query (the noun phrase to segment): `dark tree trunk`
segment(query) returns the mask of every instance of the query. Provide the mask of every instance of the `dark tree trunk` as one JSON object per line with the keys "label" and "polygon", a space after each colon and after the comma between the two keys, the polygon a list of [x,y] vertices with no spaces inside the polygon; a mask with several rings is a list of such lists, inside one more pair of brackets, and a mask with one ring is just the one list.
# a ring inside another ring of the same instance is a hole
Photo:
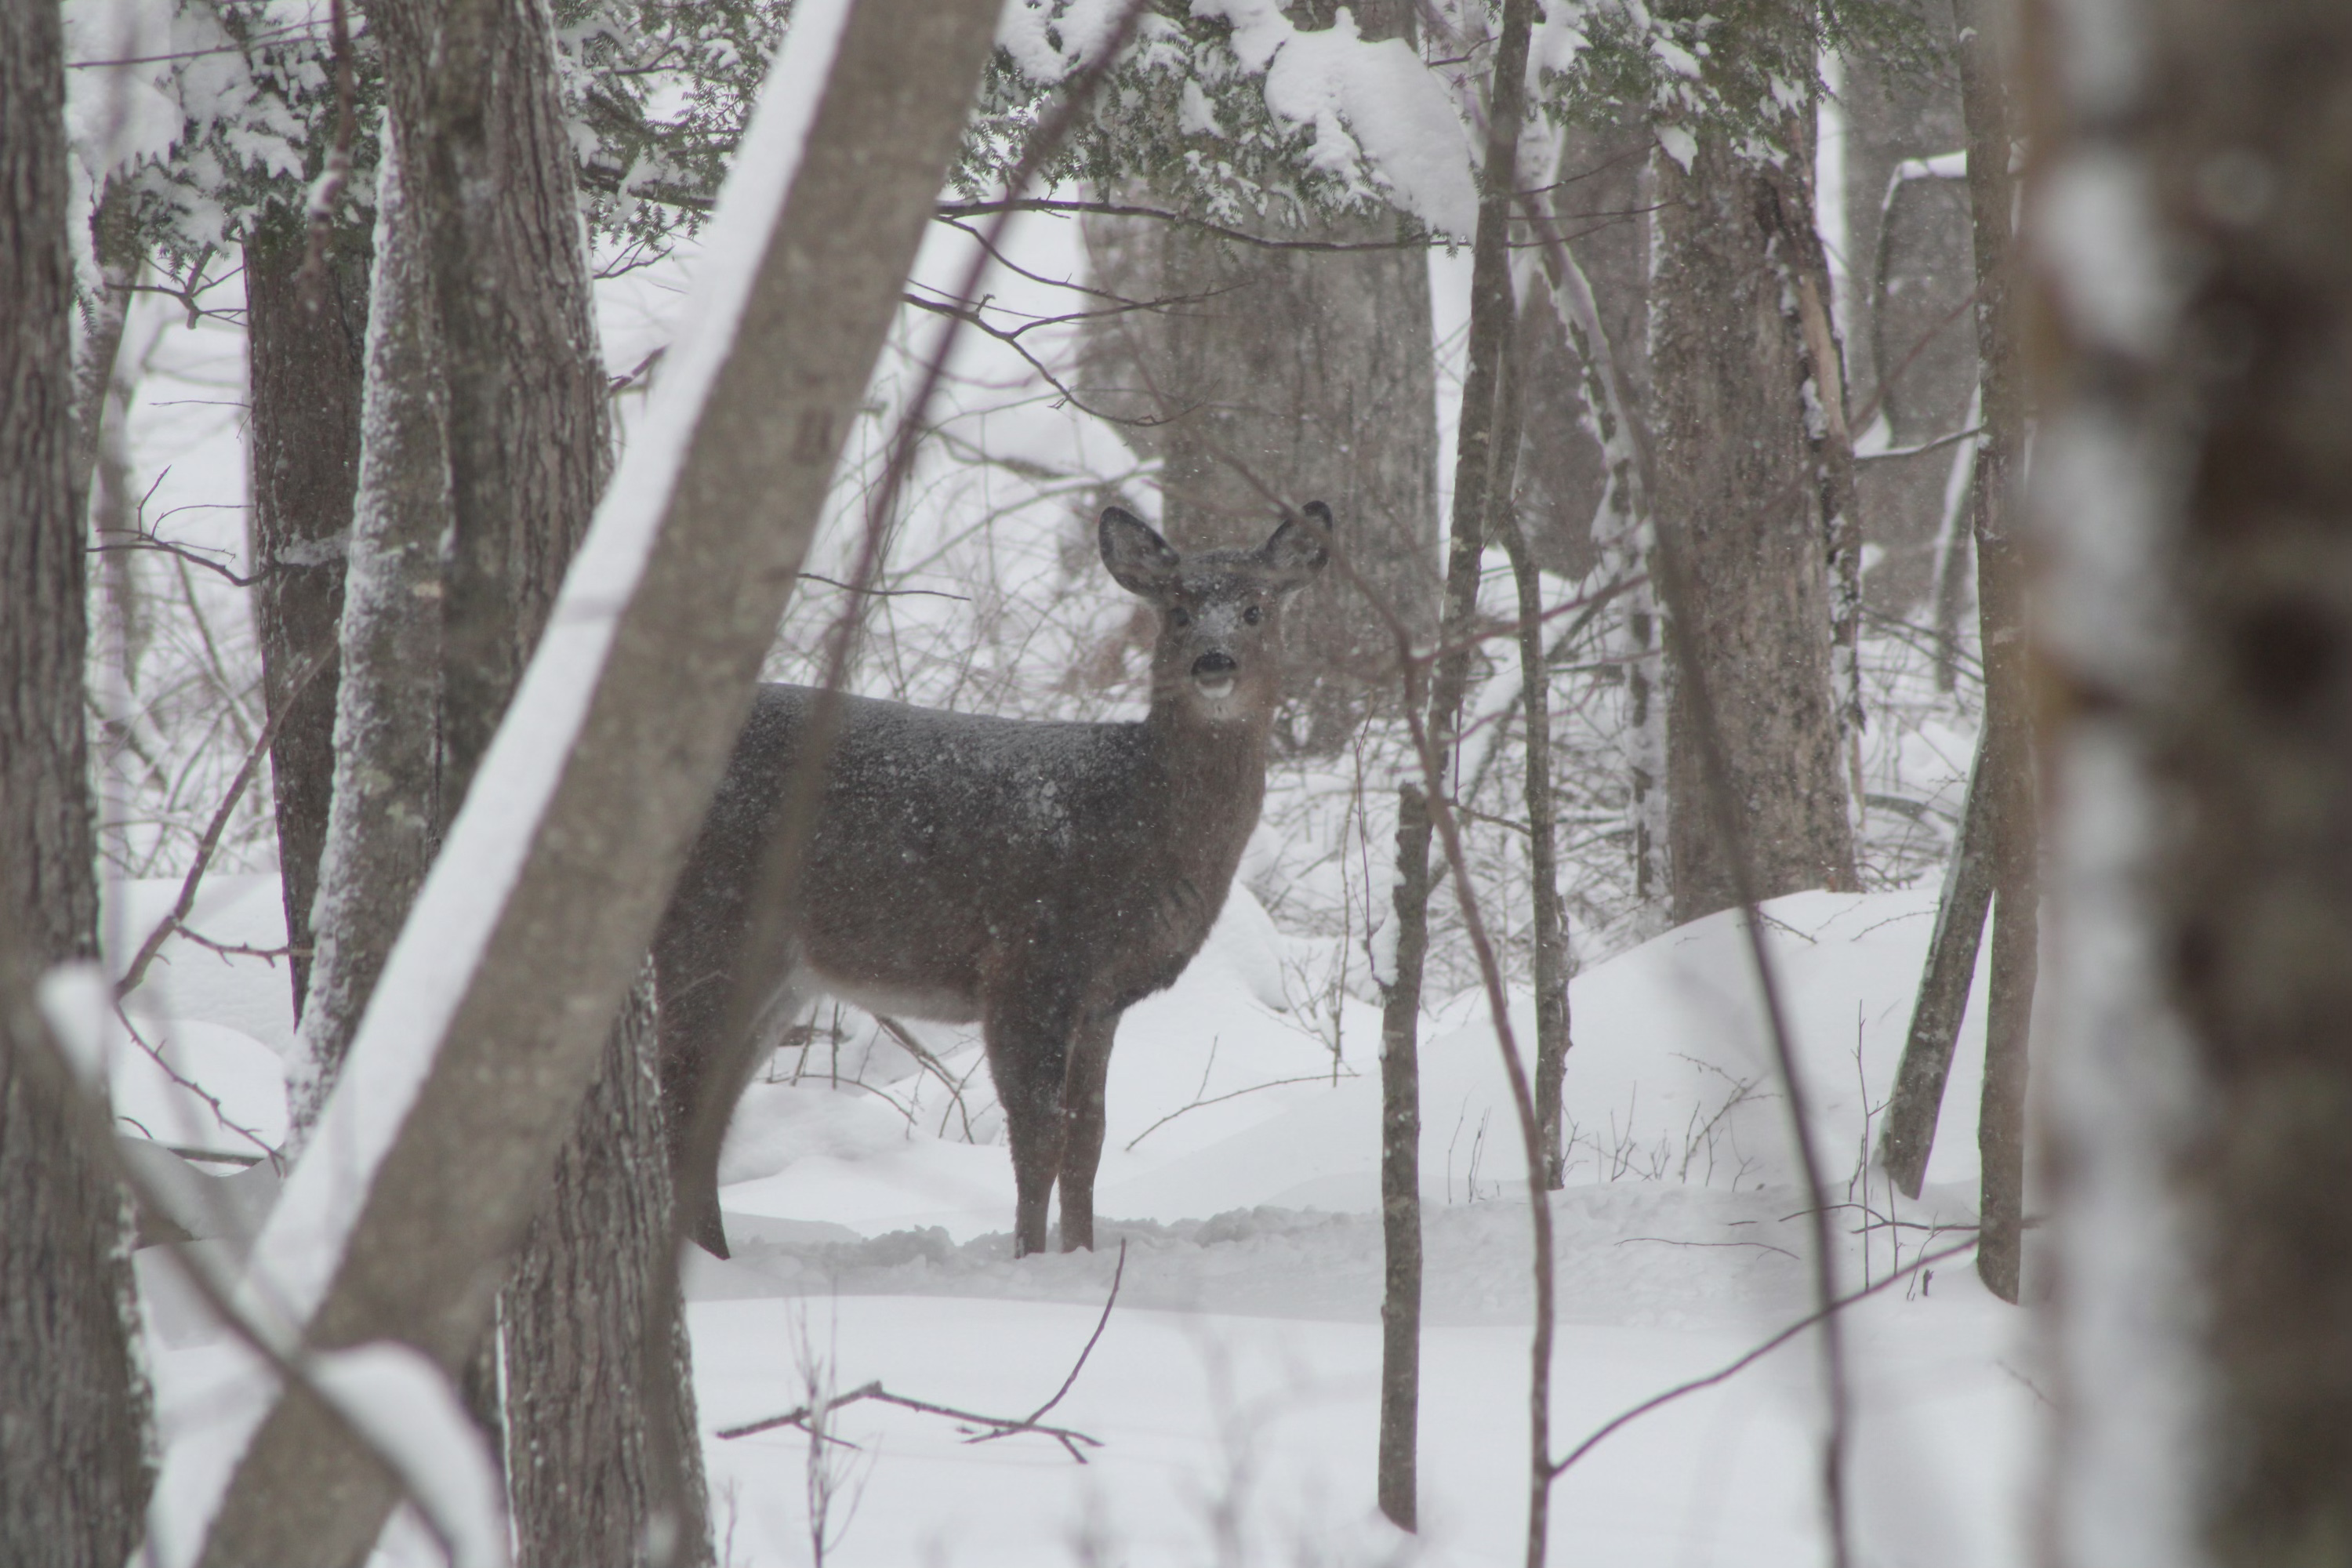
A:
{"label": "dark tree trunk", "polygon": [[[1322,499],[1333,508],[1355,574],[1423,635],[1434,625],[1437,439],[1431,302],[1426,256],[1418,246],[1338,253],[1259,248],[1160,220],[1129,217],[1089,225],[1097,282],[1129,297],[1171,304],[1119,317],[1089,345],[1087,374],[1105,406],[1121,415],[1167,422],[1131,428],[1137,442],[1162,458],[1163,531],[1182,549],[1256,544],[1276,504]],[[1394,637],[1357,585],[1328,573],[1287,609],[1286,736],[1297,749],[1336,753],[1372,706],[1392,704],[1398,685]],[[1265,227],[1265,237],[1384,244],[1399,235],[1393,220],[1354,219]],[[1410,36],[1411,6],[1395,0],[1355,7],[1364,37]],[[1292,18],[1307,28],[1331,25],[1329,5],[1293,5]]]}
{"label": "dark tree trunk", "polygon": [[279,216],[244,245],[249,365],[250,554],[263,576],[253,591],[267,712],[279,726],[271,747],[271,766],[293,1000],[298,1016],[304,1004],[310,969],[311,916],[333,788],[338,633],[361,442],[369,268],[364,236],[339,236],[314,289],[301,279],[307,233],[299,222]]}
{"label": "dark tree trunk", "polygon": [[701,1568],[711,1562],[698,1433],[687,1382],[689,1363],[679,1297],[669,1172],[656,1076],[656,1037],[648,988],[642,982],[614,1025],[602,1067],[556,1171],[553,1201],[534,1224],[500,1302],[509,1379],[507,1456],[520,1568],[572,1568],[577,1564],[667,1564],[671,1568]]}
{"label": "dark tree trunk", "polygon": [[440,653],[441,542],[449,505],[437,338],[424,256],[393,134],[378,176],[378,225],[370,310],[365,426],[341,626],[334,787],[317,904],[316,949],[291,1097],[292,1141],[299,1148],[340,1071],[370,996],[430,864],[438,819],[436,784]]}
{"label": "dark tree trunk", "polygon": [[138,1318],[129,1261],[129,1212],[121,1192],[77,1134],[68,1083],[50,1070],[31,989],[52,964],[97,958],[95,849],[84,714],[85,564],[69,330],[73,284],[68,247],[63,38],[58,7],[32,0],[0,8],[0,1561],[49,1568],[118,1568],[137,1544],[149,1487],[147,1389],[135,1355]]}
{"label": "dark tree trunk", "polygon": [[[1380,1507],[1391,1521],[1408,1530],[1416,1528],[1418,1361],[1422,1274],[1418,1171],[1418,1022],[1427,945],[1433,823],[1428,788],[1447,792],[1470,669],[1479,579],[1487,534],[1502,378],[1516,320],[1508,247],[1531,0],[1508,0],[1502,18],[1474,260],[1471,322],[1437,658],[1427,684],[1424,731],[1428,750],[1423,779],[1401,788],[1393,914],[1397,928],[1396,972],[1384,989],[1382,1030],[1382,1189],[1388,1254],[1383,1307],[1384,1352],[1377,1478]],[[1408,679],[1404,691],[1409,707],[1422,701],[1421,681]]]}
{"label": "dark tree trunk", "polygon": [[1985,921],[1993,892],[1990,813],[1995,795],[1987,783],[1986,744],[1992,738],[1990,726],[1981,735],[1970,773],[1960,825],[1947,868],[1928,950],[1895,1081],[1884,1120],[1878,1157],[1901,1191],[1918,1198],[1932,1150],[1945,1088],[1977,965]]}
{"label": "dark tree trunk", "polygon": [[[1497,415],[1493,510],[1499,539],[1512,563],[1519,622],[1517,637],[1525,733],[1523,795],[1528,816],[1529,867],[1537,1050],[1534,1090],[1544,1162],[1543,1186],[1556,1191],[1563,1186],[1562,1094],[1570,1040],[1569,953],[1565,911],[1558,882],[1557,803],[1552,783],[1549,670],[1546,664],[1540,571],[1515,505],[1517,476],[1526,410],[1525,342],[1517,342],[1507,347]],[[1523,315],[1534,301],[1522,300]]]}
{"label": "dark tree trunk", "polygon": [[[1706,667],[1736,802],[1748,824],[1759,897],[1856,884],[1832,655],[1832,618],[1819,483],[1806,433],[1802,388],[1809,373],[1801,322],[1782,309],[1790,242],[1782,223],[1791,206],[1809,222],[1810,209],[1780,198],[1769,172],[1744,163],[1719,133],[1701,132],[1689,173],[1662,153],[1654,163],[1659,187],[1651,352],[1659,527],[1680,531],[1689,593],[1690,642]],[[1673,919],[1680,924],[1736,905],[1738,895],[1706,810],[1701,745],[1683,682],[1676,682],[1669,719],[1668,783]]]}
{"label": "dark tree trunk", "polygon": [[2028,1038],[2038,962],[2039,836],[2026,615],[2027,560],[2012,502],[2016,470],[2024,451],[2026,414],[2012,282],[2011,118],[1997,51],[1998,20],[1987,0],[1958,0],[1959,58],[1969,146],[1969,189],[1978,280],[1976,317],[1983,427],[1975,470],[1974,523],[1985,692],[1983,763],[1972,787],[1988,794],[1983,820],[1994,902],[1986,1059],[1979,1131],[1981,1174],[1979,1274],[1992,1291],[2012,1303],[2019,1299],[2023,1204]]}

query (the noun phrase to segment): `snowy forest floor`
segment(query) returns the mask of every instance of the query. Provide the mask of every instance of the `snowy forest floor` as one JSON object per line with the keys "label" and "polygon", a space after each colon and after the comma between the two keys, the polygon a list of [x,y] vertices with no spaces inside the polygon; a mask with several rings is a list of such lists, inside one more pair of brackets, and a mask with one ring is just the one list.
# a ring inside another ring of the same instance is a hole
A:
{"label": "snowy forest floor", "polygon": [[[1492,1033],[1474,995],[1449,1001],[1423,1022],[1423,1170],[1428,1262],[1421,1438],[1423,1532],[1416,1542],[1381,1523],[1371,1505],[1380,1351],[1376,1010],[1344,1001],[1336,1035],[1283,992],[1318,944],[1285,936],[1239,888],[1209,947],[1176,987],[1129,1014],[1113,1068],[1097,1253],[1011,1260],[1011,1170],[971,1032],[922,1026],[922,1039],[962,1096],[869,1025],[823,1016],[807,1049],[783,1051],[738,1115],[724,1170],[734,1261],[694,1256],[687,1289],[720,1561],[746,1566],[811,1560],[809,1439],[790,1428],[730,1441],[714,1433],[804,1404],[812,1379],[1017,1417],[1053,1394],[1088,1340],[1126,1242],[1126,1274],[1101,1342],[1054,1418],[1102,1441],[1085,1466],[1036,1435],[975,1445],[940,1418],[863,1404],[838,1413],[826,1560],[843,1564],[1516,1563],[1524,1520],[1528,1231],[1517,1132]],[[1675,931],[1579,975],[1566,1100],[1575,1142],[1569,1188],[1552,1195],[1560,1282],[1554,1427],[1562,1452],[1629,1405],[1727,1363],[1811,1310],[1806,1210],[1733,916]],[[2039,1407],[2025,1318],[1981,1290],[1963,1253],[1851,1309],[1858,1561],[1880,1568],[2021,1562]],[[1852,1291],[1958,1239],[1971,1219],[1981,1018],[1962,1037],[1925,1201],[1908,1204],[1858,1174],[1893,1073],[1934,908],[1931,893],[1798,894],[1768,906],[1839,1208],[1842,1288]],[[1819,1370],[1810,1335],[1612,1436],[1560,1480],[1551,1560],[1682,1568],[1821,1563]],[[291,1026],[283,970],[174,941],[131,1005],[167,1062],[220,1100],[217,1113],[133,1050],[115,1074],[124,1131],[228,1153],[252,1147],[223,1120],[276,1141]],[[164,1442],[204,1445],[236,1355],[152,1248],[140,1259]],[[267,1164],[219,1182],[178,1166],[181,1219],[206,1248],[233,1247],[269,1194]],[[190,923],[215,942],[266,949],[283,941],[273,877],[215,878]],[[121,884],[116,928],[141,932],[177,890],[165,881]],[[436,1561],[421,1530],[389,1533],[379,1563]]]}

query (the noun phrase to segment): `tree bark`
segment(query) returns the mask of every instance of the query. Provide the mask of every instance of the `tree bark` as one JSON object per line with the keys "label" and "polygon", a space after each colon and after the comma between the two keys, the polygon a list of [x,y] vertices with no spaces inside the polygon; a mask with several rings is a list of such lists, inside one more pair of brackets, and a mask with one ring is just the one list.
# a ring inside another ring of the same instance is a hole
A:
{"label": "tree bark", "polygon": [[[411,919],[417,934],[396,953],[352,1059],[421,1048],[433,1065],[367,1181],[330,1280],[305,1272],[316,1238],[294,1238],[295,1221],[350,1174],[321,1163],[326,1141],[357,1137],[341,1099],[329,1105],[313,1153],[298,1167],[252,1266],[291,1282],[310,1344],[331,1348],[395,1335],[454,1370],[480,1341],[505,1259],[530,1223],[736,732],[988,56],[996,14],[981,0],[863,0],[850,11],[789,191],[744,290],[735,342],[715,354],[707,383],[684,382],[677,441],[643,449],[643,475],[616,498],[610,569],[641,536],[648,553],[611,600],[555,621],[541,658],[547,693],[579,692],[560,772],[509,752],[499,778],[500,809],[463,813]],[[211,1528],[205,1560],[216,1564],[351,1561],[364,1552],[394,1500],[388,1479],[315,1404],[282,1396],[247,1447]],[[809,6],[778,68],[780,84],[812,36]],[[446,924],[458,910],[487,910],[478,939]],[[443,995],[418,1041],[408,1005]]]}
{"label": "tree bark", "polygon": [[413,160],[409,172],[441,329],[453,528],[442,602],[444,657],[442,807],[453,818],[535,645],[609,468],[609,414],[576,204],[572,155],[557,89],[551,17],[531,0],[385,0],[373,13],[384,34],[391,111]]}
{"label": "tree bark", "polygon": [[[2352,92],[2352,10],[2314,0],[2167,0],[2069,17],[2074,34],[2042,7],[2032,42],[2047,51],[2061,38],[2123,71],[2070,71],[2048,53],[2038,61],[2033,214],[2045,289],[2034,362],[2052,370],[2036,472],[2038,521],[2057,607],[2039,626],[2063,728],[2053,797],[2063,825],[2068,1038],[2051,1058],[2062,1226],[2059,1552],[2064,1562],[2208,1562],[2224,1568],[2344,1563],[2352,1551],[2352,168],[2342,127]],[[2132,234],[2135,289],[2067,236]]]}
{"label": "tree bark", "polygon": [[[1100,219],[1088,225],[1097,282],[1126,296],[1169,304],[1118,317],[1090,343],[1087,375],[1108,409],[1156,423],[1130,426],[1131,438],[1162,460],[1163,532],[1183,550],[1256,544],[1276,503],[1322,500],[1334,508],[1357,575],[1423,634],[1434,626],[1437,430],[1431,300],[1426,254],[1417,246],[1347,253],[1269,249],[1218,238],[1162,219]],[[1294,749],[1326,756],[1342,750],[1367,712],[1391,700],[1399,684],[1394,640],[1359,587],[1332,574],[1304,589],[1286,613],[1286,717],[1278,731]],[[1380,243],[1398,237],[1394,219],[1334,219],[1297,226],[1268,223],[1265,237]],[[1411,6],[1401,0],[1375,0],[1355,7],[1363,37],[1411,37]],[[1288,7],[1301,27],[1329,26],[1332,6],[1307,3]]]}
{"label": "tree bark", "polygon": [[572,1568],[578,1564],[664,1564],[670,1568],[704,1568],[712,1559],[672,1221],[672,1193],[656,1072],[656,1040],[649,986],[641,979],[613,1027],[601,1068],[558,1164],[551,1201],[534,1223],[500,1302],[508,1373],[507,1458],[519,1568]]}
{"label": "tree bark", "polygon": [[436,784],[440,652],[441,542],[449,505],[437,334],[423,249],[393,132],[388,132],[378,182],[378,219],[369,316],[364,429],[340,634],[341,677],[334,731],[335,775],[312,933],[316,950],[290,1096],[290,1145],[299,1153],[341,1067],[380,973],[430,865],[439,816]]}
{"label": "tree bark", "polygon": [[253,591],[267,713],[278,724],[270,756],[290,982],[298,1018],[305,1004],[310,970],[311,917],[332,794],[338,676],[336,649],[361,443],[369,269],[364,237],[338,237],[315,289],[302,280],[308,230],[296,217],[275,214],[244,246],[249,373],[250,556],[262,575]]}
{"label": "tree bark", "polygon": [[1494,495],[1496,531],[1511,563],[1517,595],[1525,740],[1522,788],[1529,823],[1529,872],[1537,1050],[1534,1091],[1544,1157],[1543,1185],[1555,1191],[1563,1187],[1562,1095],[1570,1041],[1569,954],[1565,911],[1558,882],[1557,805],[1552,784],[1549,670],[1545,661],[1543,609],[1539,570],[1515,504],[1515,478],[1525,418],[1523,342],[1507,345],[1501,377]]}
{"label": "tree bark", "polygon": [[137,1357],[138,1315],[129,1261],[130,1212],[121,1192],[77,1138],[68,1099],[77,1089],[42,1068],[32,989],[52,964],[97,958],[95,845],[85,727],[86,577],[69,329],[73,281],[68,247],[63,35],[57,5],[35,0],[0,9],[0,1560],[47,1568],[117,1568],[136,1545],[150,1484],[147,1387]]}
{"label": "tree bark", "polygon": [[1961,825],[1948,861],[1928,951],[1893,1090],[1882,1126],[1879,1159],[1902,1192],[1916,1199],[1922,1189],[1948,1073],[1976,970],[1994,878],[1990,816],[1995,795],[1987,784],[1986,745],[1992,736],[1990,728],[1980,736],[1963,806]]}
{"label": "tree bark", "polygon": [[[1434,774],[1401,788],[1393,914],[1397,928],[1396,973],[1384,991],[1382,1022],[1384,1227],[1390,1248],[1383,1306],[1384,1352],[1377,1493],[1383,1513],[1403,1529],[1415,1529],[1417,1511],[1417,1409],[1421,1268],[1419,1225],[1417,1030],[1426,952],[1432,822],[1428,788],[1448,791],[1473,650],[1478,583],[1486,539],[1502,369],[1517,319],[1508,248],[1532,0],[1507,0],[1500,24],[1473,268],[1472,310],[1438,654],[1427,686],[1425,731]],[[1403,697],[1409,708],[1420,702],[1419,681],[1408,678]]]}
{"label": "tree bark", "polygon": [[[1657,157],[1656,268],[1651,291],[1653,424],[1658,444],[1654,503],[1663,526],[1683,531],[1692,646],[1706,668],[1737,803],[1749,826],[1759,896],[1856,885],[1841,747],[1820,488],[1807,438],[1801,388],[1809,374],[1801,326],[1782,310],[1790,241],[1771,174],[1745,162],[1721,133],[1700,129],[1689,172],[1662,152]],[[1683,682],[1675,681],[1669,717],[1667,769],[1673,920],[1681,924],[1736,905],[1738,895],[1706,810],[1703,754]]]}
{"label": "tree bark", "polygon": [[2012,504],[2014,475],[2024,450],[2026,411],[2012,284],[2011,117],[1997,47],[1997,21],[1987,0],[1958,0],[1960,75],[1969,142],[1969,189],[1978,280],[1976,315],[1984,433],[1978,445],[1973,511],[1985,691],[1985,739],[1980,775],[1971,785],[1988,794],[1984,820],[1994,902],[1986,1066],[1978,1131],[1981,1168],[1979,1276],[1997,1295],[2014,1303],[2021,1292],[2028,1041],[2038,959],[2039,835],[2026,614],[2028,565]]}

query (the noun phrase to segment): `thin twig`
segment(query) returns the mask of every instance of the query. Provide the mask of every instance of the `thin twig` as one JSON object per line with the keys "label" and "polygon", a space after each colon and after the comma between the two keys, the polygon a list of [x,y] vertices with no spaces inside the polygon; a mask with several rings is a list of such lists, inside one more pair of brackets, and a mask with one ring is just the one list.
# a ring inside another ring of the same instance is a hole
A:
{"label": "thin twig", "polygon": [[329,660],[328,653],[315,654],[290,686],[276,713],[271,715],[256,739],[198,844],[196,853],[172,909],[152,931],[115,986],[114,995],[118,1001],[136,990],[156,952],[190,913],[200,884],[228,821],[285,720],[292,713],[301,692]]}
{"label": "thin twig", "polygon": [[1726,1381],[1776,1349],[1864,1299],[1882,1292],[1899,1280],[1973,1248],[1977,1243],[1972,1239],[1920,1258],[1863,1289],[1835,1300],[1796,1321],[1717,1372],[1673,1387],[1623,1412],[1591,1434],[1551,1468],[1554,1478],[1570,1468],[1600,1443],[1636,1419],[1685,1396]]}

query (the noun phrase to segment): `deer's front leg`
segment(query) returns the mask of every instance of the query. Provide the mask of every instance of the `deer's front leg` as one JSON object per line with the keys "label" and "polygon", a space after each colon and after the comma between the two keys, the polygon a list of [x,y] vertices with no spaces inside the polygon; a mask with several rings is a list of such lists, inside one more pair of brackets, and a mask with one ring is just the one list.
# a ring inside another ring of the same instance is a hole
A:
{"label": "deer's front leg", "polygon": [[1075,1009],[1051,999],[1014,997],[992,1008],[983,1028],[992,1073],[1005,1117],[1016,1183],[1015,1257],[1045,1251],[1049,1205],[1062,1161],[1065,1138],[1064,1089]]}
{"label": "deer's front leg", "polygon": [[1063,1102],[1066,1129],[1060,1163],[1061,1238],[1064,1251],[1094,1248],[1094,1184],[1105,1136],[1105,1100],[1108,1068],[1118,1017],[1085,1020],[1076,1035],[1067,1064]]}

